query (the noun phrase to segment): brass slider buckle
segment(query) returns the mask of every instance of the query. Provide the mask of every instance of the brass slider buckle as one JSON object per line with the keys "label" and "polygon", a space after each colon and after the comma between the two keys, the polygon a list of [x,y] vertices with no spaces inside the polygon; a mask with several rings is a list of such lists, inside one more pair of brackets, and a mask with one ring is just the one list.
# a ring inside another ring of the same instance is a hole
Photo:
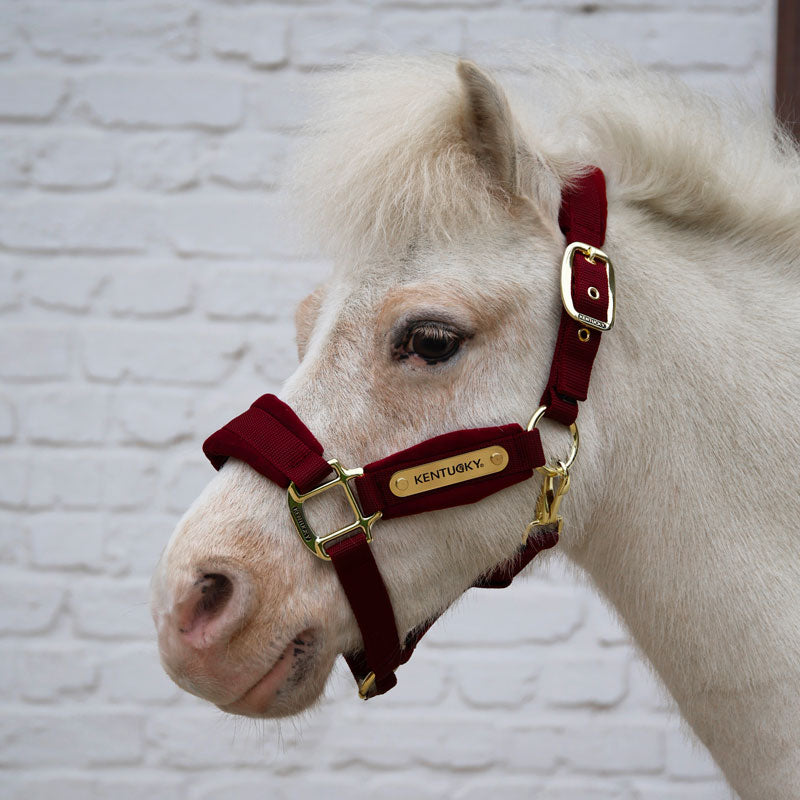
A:
{"label": "brass slider buckle", "polygon": [[[608,331],[613,327],[615,319],[615,279],[613,265],[606,253],[600,249],[581,242],[572,242],[566,249],[562,260],[561,279],[561,297],[564,308],[569,316],[578,322],[600,331]],[[573,264],[576,253],[580,253],[592,264],[601,261],[605,266],[608,289],[608,305],[607,316],[605,320],[600,320],[582,313],[575,308],[572,296],[572,284]]]}
{"label": "brass slider buckle", "polygon": [[[363,468],[345,469],[336,458],[327,461],[336,474],[334,478],[307,492],[301,493],[292,481],[287,490],[288,504],[292,521],[299,536],[308,549],[319,558],[328,561],[332,560],[326,550],[327,545],[339,539],[346,537],[359,529],[363,531],[369,544],[372,540],[372,526],[383,514],[379,511],[368,517],[364,515],[349,483],[353,479],[363,475]],[[341,486],[355,516],[354,522],[329,534],[320,537],[312,529],[305,515],[303,505],[307,500],[336,486]]]}

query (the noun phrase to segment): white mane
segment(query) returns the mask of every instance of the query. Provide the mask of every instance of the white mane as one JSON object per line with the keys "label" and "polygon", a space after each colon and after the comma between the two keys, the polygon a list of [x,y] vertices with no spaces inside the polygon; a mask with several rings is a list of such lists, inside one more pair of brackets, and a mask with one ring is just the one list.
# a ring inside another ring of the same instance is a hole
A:
{"label": "white mane", "polygon": [[[650,73],[624,62],[584,71],[547,55],[527,63],[521,92],[509,93],[509,80],[500,80],[519,126],[520,152],[528,154],[528,175],[520,190],[547,205],[558,200],[541,193],[537,174],[546,169],[567,182],[584,164],[595,163],[606,172],[611,197],[639,205],[673,223],[723,235],[763,242],[771,254],[795,256],[800,240],[800,156],[789,138],[777,129],[766,106],[758,114],[741,104],[724,104],[691,90],[674,77]],[[466,144],[462,129],[463,98],[453,59],[443,57],[423,59],[371,58],[321,80],[319,111],[310,126],[292,180],[315,245],[325,252],[353,259],[368,251],[403,248],[419,234],[445,239],[500,212],[506,199],[493,188]]]}

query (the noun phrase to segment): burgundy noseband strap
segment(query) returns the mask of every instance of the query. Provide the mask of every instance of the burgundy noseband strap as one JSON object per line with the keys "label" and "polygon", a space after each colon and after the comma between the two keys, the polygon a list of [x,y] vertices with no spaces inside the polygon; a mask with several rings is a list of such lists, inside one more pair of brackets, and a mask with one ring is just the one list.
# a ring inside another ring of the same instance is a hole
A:
{"label": "burgundy noseband strap", "polygon": [[254,402],[248,411],[238,416],[208,438],[203,446],[203,451],[218,471],[229,457],[238,458],[281,487],[286,489],[292,481],[303,491],[313,489],[331,471],[331,467],[322,456],[323,447],[290,407],[272,395],[264,395]]}
{"label": "burgundy noseband strap", "polygon": [[[290,517],[302,541],[317,556],[332,562],[361,632],[363,649],[344,655],[365,699],[385,692],[396,684],[395,669],[408,660],[419,642],[439,616],[433,617],[400,640],[391,600],[370,548],[373,522],[477,502],[533,475],[535,468],[545,473],[535,519],[516,554],[476,580],[475,588],[504,588],[540,552],[556,545],[560,528],[559,503],[569,486],[569,468],[576,452],[578,401],[585,400],[602,331],[612,328],[614,313],[614,270],[603,250],[607,211],[604,174],[597,168],[591,168],[563,191],[559,223],[568,243],[561,271],[562,313],[549,378],[538,409],[525,430],[517,423],[445,433],[367,465],[361,470],[346,470],[336,461],[323,458],[323,447],[290,407],[273,395],[263,395],[250,408],[207,439],[202,449],[217,470],[230,456],[241,460],[288,492]],[[310,497],[341,486],[355,515],[355,523],[319,538],[306,519],[302,506]],[[542,414],[571,427],[575,447],[567,461],[546,466],[536,423]]]}

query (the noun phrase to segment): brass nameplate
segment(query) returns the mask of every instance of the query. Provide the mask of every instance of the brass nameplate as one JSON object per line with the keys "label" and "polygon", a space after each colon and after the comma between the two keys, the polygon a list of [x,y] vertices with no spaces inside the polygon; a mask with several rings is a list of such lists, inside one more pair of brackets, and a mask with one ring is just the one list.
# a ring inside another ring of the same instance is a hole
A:
{"label": "brass nameplate", "polygon": [[501,446],[491,446],[482,449],[405,469],[394,473],[390,479],[390,490],[395,496],[405,497],[500,472],[507,466],[509,459],[507,451]]}

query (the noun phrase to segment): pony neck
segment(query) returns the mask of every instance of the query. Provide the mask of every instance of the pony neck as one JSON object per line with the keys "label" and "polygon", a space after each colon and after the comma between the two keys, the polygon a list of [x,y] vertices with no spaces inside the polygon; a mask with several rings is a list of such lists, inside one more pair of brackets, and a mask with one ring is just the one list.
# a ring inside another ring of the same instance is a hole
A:
{"label": "pony neck", "polygon": [[[779,423],[786,413],[777,385],[792,386],[791,366],[769,362],[769,370],[754,369],[782,336],[780,319],[750,320],[738,309],[740,326],[729,325],[738,311],[725,293],[704,291],[733,262],[744,272],[762,265],[764,256],[718,242],[700,241],[695,233],[671,231],[636,211],[621,208],[611,211],[607,251],[615,258],[621,301],[617,327],[604,338],[589,397],[580,414],[582,451],[573,473],[573,489],[563,507],[566,525],[561,545],[615,607],[679,705],[680,710],[743,798],[793,798],[800,783],[800,546],[792,513],[791,443]],[[627,232],[636,232],[636,243],[627,241]]]}

